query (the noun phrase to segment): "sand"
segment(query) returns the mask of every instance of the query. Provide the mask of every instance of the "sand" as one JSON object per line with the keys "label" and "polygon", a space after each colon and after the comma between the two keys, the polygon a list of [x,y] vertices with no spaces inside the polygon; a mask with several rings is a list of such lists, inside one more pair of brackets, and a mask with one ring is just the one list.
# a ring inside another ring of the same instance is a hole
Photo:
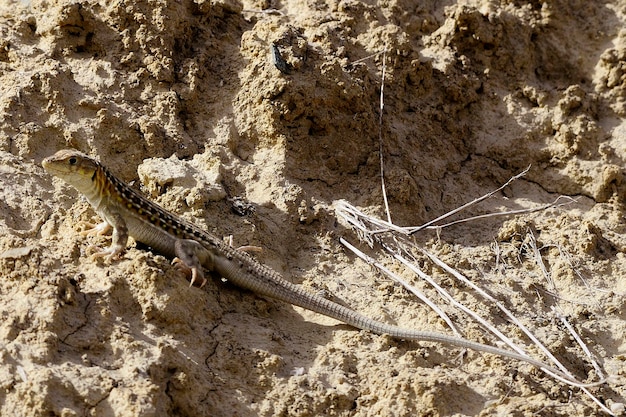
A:
{"label": "sand", "polygon": [[[1,1],[0,6],[0,380],[0,414],[10,416],[574,416],[609,415],[582,390],[568,387],[529,365],[489,355],[437,344],[406,342],[359,331],[325,317],[244,291],[214,277],[204,289],[192,288],[168,259],[132,242],[122,259],[110,263],[90,257],[91,246],[106,247],[107,237],[82,237],[80,222],[100,221],[78,192],[42,170],[40,160],[62,148],[76,148],[100,159],[117,175],[160,204],[220,237],[232,236],[232,244],[262,247],[256,257],[293,281],[377,319],[402,326],[451,334],[442,319],[415,297],[345,249],[338,240],[343,237],[432,297],[446,310],[466,338],[495,345],[496,341],[484,329],[437,297],[432,289],[376,247],[368,248],[335,214],[336,202],[345,200],[376,217],[385,218],[380,170],[382,152],[390,213],[397,226],[420,225],[490,191],[530,166],[529,172],[503,191],[455,217],[540,207],[562,196],[575,200],[569,205],[513,216],[487,218],[414,235],[416,245],[433,253],[505,304],[577,378],[590,383],[610,374],[609,382],[588,390],[616,415],[623,414],[626,392],[626,198],[626,1],[495,1],[236,1]],[[445,288],[523,346],[531,343],[502,313],[420,255],[415,262]],[[560,318],[565,318],[588,348],[599,367],[597,371]],[[380,109],[383,62],[385,69],[382,119]],[[546,360],[536,348],[528,349],[535,357]]]}

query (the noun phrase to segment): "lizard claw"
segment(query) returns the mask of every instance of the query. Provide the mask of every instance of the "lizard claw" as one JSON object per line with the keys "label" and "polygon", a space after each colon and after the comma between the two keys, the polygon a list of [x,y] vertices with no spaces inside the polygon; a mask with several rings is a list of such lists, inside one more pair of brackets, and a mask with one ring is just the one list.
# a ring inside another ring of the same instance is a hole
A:
{"label": "lizard claw", "polygon": [[87,249],[90,251],[94,251],[90,256],[96,259],[100,258],[104,258],[105,261],[110,262],[114,260],[118,260],[121,259],[121,255],[125,248],[112,245],[106,249],[102,249],[99,247],[94,245],[90,245]]}
{"label": "lizard claw", "polygon": [[203,275],[202,271],[195,267],[191,268],[192,272],[192,275],[190,283],[190,287],[194,285],[194,284],[198,279],[199,277],[200,283],[199,288],[203,288],[207,281],[207,280]]}
{"label": "lizard claw", "polygon": [[202,282],[197,286],[200,288],[204,287],[207,281],[202,272],[199,268],[195,267],[189,267],[183,260],[176,256],[172,261],[172,265],[173,265],[180,271],[181,271],[190,282],[190,287],[198,282]]}

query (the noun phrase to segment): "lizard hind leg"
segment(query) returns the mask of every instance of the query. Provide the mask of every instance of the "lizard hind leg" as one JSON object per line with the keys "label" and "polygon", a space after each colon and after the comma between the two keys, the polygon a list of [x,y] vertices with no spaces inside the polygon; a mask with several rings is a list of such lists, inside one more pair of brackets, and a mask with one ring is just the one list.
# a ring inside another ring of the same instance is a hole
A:
{"label": "lizard hind leg", "polygon": [[172,262],[175,265],[189,278],[190,275],[190,286],[194,286],[194,283],[201,288],[205,285],[207,281],[203,272],[203,263],[200,258],[206,253],[206,249],[196,241],[188,239],[180,239],[175,242],[175,252],[176,256]]}

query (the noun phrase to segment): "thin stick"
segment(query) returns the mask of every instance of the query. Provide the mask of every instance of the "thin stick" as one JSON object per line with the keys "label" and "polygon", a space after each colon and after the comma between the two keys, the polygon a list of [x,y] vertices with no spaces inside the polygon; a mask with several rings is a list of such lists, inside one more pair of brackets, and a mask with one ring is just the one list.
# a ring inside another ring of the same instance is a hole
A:
{"label": "thin stick", "polygon": [[[480,215],[470,217],[435,226],[429,226],[425,228],[434,228],[432,227],[440,228],[449,227],[458,224],[477,220],[487,218],[499,216],[508,216],[531,213],[533,212],[540,211],[553,207],[558,207],[570,204],[577,201],[571,197],[563,196],[559,196],[553,203],[549,203],[535,208],[521,209],[517,210],[513,210],[502,212],[491,213]],[[556,202],[561,199],[568,199],[569,201],[562,203],[558,203]]]}
{"label": "thin stick", "polygon": [[386,52],[386,47],[383,51],[377,52],[375,53],[362,58],[348,63],[347,65],[351,65],[362,62],[369,59],[377,56],[381,54]]}
{"label": "thin stick", "polygon": [[[556,310],[553,306],[552,310],[568,329],[580,346],[583,351],[588,356],[598,375],[601,379],[605,379],[604,374],[587,347],[566,319],[556,311]],[[531,237],[529,244],[533,249],[535,256],[535,261],[548,281],[554,289],[555,293],[557,292],[556,287],[546,268],[541,255],[536,245],[536,239],[531,231],[530,235]],[[612,411],[602,404],[602,402],[597,398],[585,387],[580,387],[588,396],[606,412],[611,415],[615,415]],[[565,367],[558,361],[555,364],[567,374],[569,375],[569,373],[565,371]]]}
{"label": "thin stick", "polygon": [[525,244],[532,251],[535,262],[540,269],[548,284],[551,288],[554,293],[558,295],[558,291],[551,275],[548,271],[543,260],[543,258],[537,245],[536,237],[533,232],[529,228],[527,235],[528,239],[528,243]]}
{"label": "thin stick", "polygon": [[604,379],[605,376],[602,370],[594,358],[586,344],[583,341],[573,327],[568,321],[565,316],[559,313],[557,309],[553,306],[550,307],[552,311],[561,321],[569,331],[578,343],[583,351],[587,356],[598,374],[600,379]]}
{"label": "thin stick", "polygon": [[380,100],[379,111],[379,153],[380,167],[381,185],[387,220],[390,224],[392,223],[386,190],[384,173],[383,136],[383,124],[384,102],[384,87],[385,83],[386,61],[386,45],[383,51],[382,73],[381,80]]}
{"label": "thin stick", "polygon": [[260,10],[248,9],[244,9],[243,8],[242,13],[247,13],[268,14],[273,14],[282,16],[286,16],[286,14],[281,11],[277,9],[266,9]]}
{"label": "thin stick", "polygon": [[526,174],[530,169],[530,164],[525,170],[509,179],[507,182],[497,189],[478,198],[455,209],[441,216],[422,225],[412,229],[409,233],[409,235],[421,230],[465,209],[472,205],[476,204],[490,197],[505,188],[514,181],[520,178]]}

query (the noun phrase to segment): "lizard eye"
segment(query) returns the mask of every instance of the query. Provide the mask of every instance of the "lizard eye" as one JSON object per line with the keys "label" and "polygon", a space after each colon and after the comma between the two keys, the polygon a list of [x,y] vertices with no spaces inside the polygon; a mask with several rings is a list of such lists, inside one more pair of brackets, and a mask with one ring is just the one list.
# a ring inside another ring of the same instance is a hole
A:
{"label": "lizard eye", "polygon": [[69,160],[70,165],[75,165],[77,161],[76,157],[71,157]]}

